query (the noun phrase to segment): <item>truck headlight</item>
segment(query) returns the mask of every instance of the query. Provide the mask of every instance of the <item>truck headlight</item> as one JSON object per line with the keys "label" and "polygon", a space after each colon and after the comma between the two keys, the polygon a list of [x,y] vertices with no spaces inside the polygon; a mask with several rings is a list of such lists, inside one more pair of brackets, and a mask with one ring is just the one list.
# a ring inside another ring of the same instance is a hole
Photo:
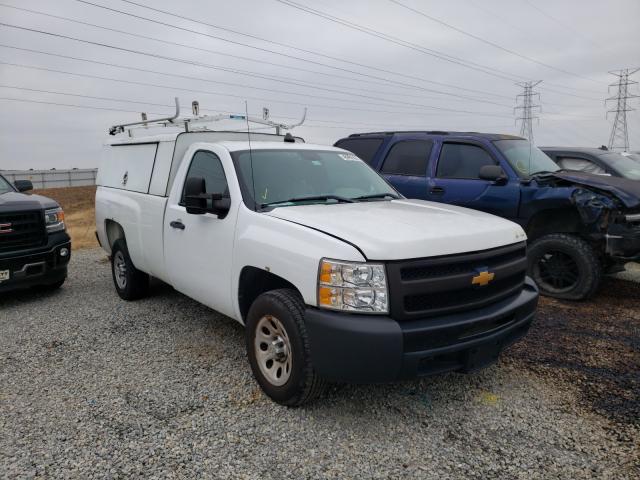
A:
{"label": "truck headlight", "polygon": [[62,231],[65,229],[64,217],[64,213],[61,207],[45,210],[45,223],[47,231],[51,233],[51,232]]}
{"label": "truck headlight", "polygon": [[346,262],[322,259],[320,263],[318,283],[318,307],[323,308],[353,312],[372,313],[388,313],[388,291],[384,264]]}

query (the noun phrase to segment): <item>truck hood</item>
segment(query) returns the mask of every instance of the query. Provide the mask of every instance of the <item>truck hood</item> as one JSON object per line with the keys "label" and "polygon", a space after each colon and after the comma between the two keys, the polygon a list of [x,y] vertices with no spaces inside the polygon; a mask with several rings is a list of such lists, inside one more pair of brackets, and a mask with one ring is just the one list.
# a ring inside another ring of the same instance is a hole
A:
{"label": "truck hood", "polygon": [[0,212],[9,212],[31,210],[37,210],[47,208],[55,208],[59,205],[49,198],[43,196],[16,192],[8,192],[0,195]]}
{"label": "truck hood", "polygon": [[620,200],[627,208],[635,208],[640,206],[640,181],[632,180],[624,178],[602,175],[591,174],[583,172],[573,171],[565,171],[561,172],[555,172],[551,175],[554,177],[576,185],[588,187],[610,193]]}
{"label": "truck hood", "polygon": [[524,241],[526,237],[521,227],[513,222],[482,212],[455,206],[418,200],[402,200],[278,207],[264,214],[318,230],[353,244],[370,260],[398,260],[454,254],[489,249]]}

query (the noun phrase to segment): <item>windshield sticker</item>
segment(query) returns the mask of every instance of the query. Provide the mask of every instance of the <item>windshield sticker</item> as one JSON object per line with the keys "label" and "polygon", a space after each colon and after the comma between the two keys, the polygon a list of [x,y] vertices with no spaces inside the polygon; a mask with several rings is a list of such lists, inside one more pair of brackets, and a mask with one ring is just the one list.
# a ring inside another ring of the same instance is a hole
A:
{"label": "windshield sticker", "polygon": [[343,160],[352,161],[359,161],[359,158],[355,155],[351,153],[342,153],[338,154]]}

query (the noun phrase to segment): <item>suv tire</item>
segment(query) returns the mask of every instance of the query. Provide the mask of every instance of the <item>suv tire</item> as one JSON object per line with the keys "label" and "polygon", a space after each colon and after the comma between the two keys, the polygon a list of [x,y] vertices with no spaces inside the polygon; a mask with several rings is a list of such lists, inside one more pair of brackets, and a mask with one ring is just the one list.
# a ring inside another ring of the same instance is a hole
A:
{"label": "suv tire", "polygon": [[267,292],[259,296],[253,303],[248,313],[245,334],[246,345],[250,366],[257,381],[266,395],[279,404],[287,406],[299,406],[316,398],[323,392],[326,383],[315,372],[311,362],[309,343],[304,320],[304,305],[301,297],[297,292],[287,289],[280,289]]}
{"label": "suv tire", "polygon": [[600,260],[590,244],[578,236],[569,234],[548,234],[537,239],[529,246],[528,257],[529,264],[528,272],[538,286],[541,294],[555,298],[571,300],[583,300],[592,296],[599,287],[603,274],[603,270]]}
{"label": "suv tire", "polygon": [[111,254],[111,268],[114,285],[118,294],[122,299],[130,301],[142,298],[148,294],[149,284],[149,276],[145,273],[135,268],[131,259],[124,239],[119,239],[114,242]]}

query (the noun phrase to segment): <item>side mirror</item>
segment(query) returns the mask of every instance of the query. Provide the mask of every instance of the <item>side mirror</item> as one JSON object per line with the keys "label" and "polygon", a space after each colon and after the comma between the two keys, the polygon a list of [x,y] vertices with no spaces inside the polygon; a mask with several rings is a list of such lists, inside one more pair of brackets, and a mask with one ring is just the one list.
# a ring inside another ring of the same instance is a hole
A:
{"label": "side mirror", "polygon": [[31,181],[29,180],[15,180],[14,184],[16,188],[19,192],[23,192],[33,190],[33,185]]}
{"label": "side mirror", "polygon": [[[220,193],[206,194],[206,183],[203,177],[189,177],[185,184],[185,194],[184,198],[186,210],[188,214],[193,214],[200,215],[206,213],[212,213],[218,215],[219,218],[224,218],[230,210],[231,204],[230,198]],[[211,202],[209,207],[207,202]]]}
{"label": "side mirror", "polygon": [[187,214],[196,214],[198,215],[206,213],[207,209],[207,201],[206,186],[204,178],[198,177],[188,177],[185,183],[185,191],[184,200]]}
{"label": "side mirror", "polygon": [[228,196],[224,196],[221,194],[212,194],[212,205],[211,212],[215,214],[220,218],[224,218],[230,210],[231,204],[231,200]]}
{"label": "side mirror", "polygon": [[502,168],[498,165],[485,165],[480,168],[479,174],[479,178],[483,180],[492,181],[498,184],[503,184],[507,182],[507,177]]}

